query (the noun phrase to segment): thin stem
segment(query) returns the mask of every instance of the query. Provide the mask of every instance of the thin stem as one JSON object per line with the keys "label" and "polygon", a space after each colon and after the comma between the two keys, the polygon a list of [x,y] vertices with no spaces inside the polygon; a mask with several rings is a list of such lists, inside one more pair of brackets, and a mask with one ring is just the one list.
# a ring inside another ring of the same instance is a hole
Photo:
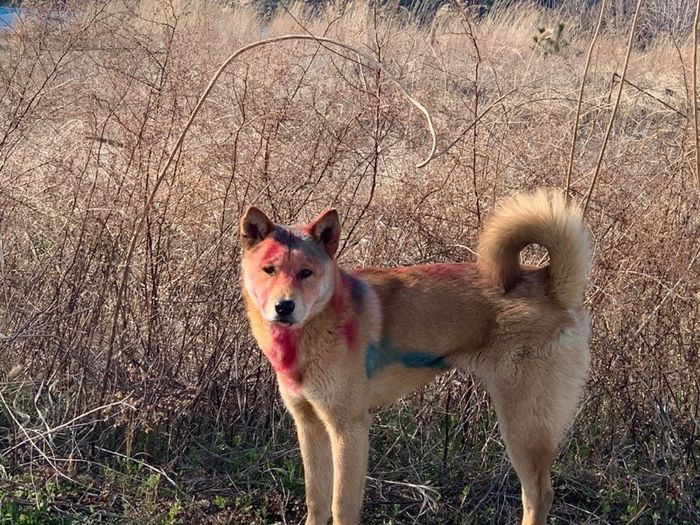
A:
{"label": "thin stem", "polygon": [[592,55],[602,23],[606,5],[606,0],[602,0],[598,20],[594,34],[591,41],[586,60],[580,87],[576,111],[569,161],[566,178],[565,197],[568,203],[571,184],[571,179],[575,154],[575,148],[577,139],[582,103],[584,95],[585,84],[589,69]]}
{"label": "thin stem", "polygon": [[696,4],[695,16],[693,26],[693,63],[692,80],[693,88],[692,99],[694,126],[695,152],[696,161],[695,172],[698,185],[700,189],[700,140],[698,126],[698,108],[697,95],[698,43],[698,20],[700,16],[700,0],[698,0]]}
{"label": "thin stem", "polygon": [[623,69],[620,77],[620,81],[612,113],[606,130],[593,177],[584,200],[584,204],[581,215],[585,215],[589,205],[591,196],[598,178],[605,152],[608,143],[612,128],[619,106],[622,91],[625,84],[625,79],[637,23],[643,0],[638,0],[636,6],[629,37]]}

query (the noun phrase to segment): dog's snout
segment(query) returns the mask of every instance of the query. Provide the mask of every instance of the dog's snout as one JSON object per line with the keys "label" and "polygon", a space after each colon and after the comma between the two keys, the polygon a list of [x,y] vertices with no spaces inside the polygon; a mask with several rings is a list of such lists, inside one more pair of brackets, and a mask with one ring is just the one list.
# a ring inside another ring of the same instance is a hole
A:
{"label": "dog's snout", "polygon": [[295,302],[292,300],[280,300],[275,305],[275,310],[278,315],[283,316],[287,316],[293,313],[295,306]]}

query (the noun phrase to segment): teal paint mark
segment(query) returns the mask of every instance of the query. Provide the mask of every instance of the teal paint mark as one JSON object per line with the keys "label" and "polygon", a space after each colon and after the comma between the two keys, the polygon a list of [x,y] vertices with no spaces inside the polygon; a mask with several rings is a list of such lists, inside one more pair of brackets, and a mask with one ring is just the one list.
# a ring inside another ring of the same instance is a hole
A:
{"label": "teal paint mark", "polygon": [[367,283],[363,280],[353,275],[349,275],[348,277],[350,281],[350,292],[353,303],[358,309],[362,307],[365,297],[368,291],[368,287]]}
{"label": "teal paint mark", "polygon": [[366,347],[365,362],[365,369],[367,377],[371,378],[382,369],[391,365],[398,364],[410,368],[430,368],[447,369],[449,367],[442,356],[438,356],[422,351],[403,351],[391,344],[386,338],[378,343],[371,343]]}

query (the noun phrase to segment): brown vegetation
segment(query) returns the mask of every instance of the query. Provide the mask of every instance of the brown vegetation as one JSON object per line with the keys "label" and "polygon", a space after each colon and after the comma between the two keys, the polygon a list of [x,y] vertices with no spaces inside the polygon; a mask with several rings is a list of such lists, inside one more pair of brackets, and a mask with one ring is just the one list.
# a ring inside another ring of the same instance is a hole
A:
{"label": "brown vegetation", "polygon": [[[344,230],[340,259],[346,265],[390,265],[472,259],[477,230],[494,203],[516,191],[546,186],[564,189],[581,76],[597,16],[596,10],[508,8],[479,19],[457,4],[420,23],[406,11],[341,3],[307,14],[297,5],[263,23],[251,9],[208,3],[124,0],[120,2],[39,3],[0,36],[0,484],[21,503],[47,479],[73,487],[50,493],[51,512],[118,520],[131,516],[192,521],[290,522],[303,515],[299,457],[290,420],[281,409],[271,371],[250,338],[240,302],[236,224],[243,207],[254,202],[282,223],[304,220],[329,205],[340,209]],[[700,191],[696,180],[692,77],[692,9],[649,0],[642,9],[617,113],[587,212],[597,256],[587,302],[594,315],[592,374],[586,399],[559,460],[553,514],[560,522],[696,523],[700,504]],[[367,522],[426,523],[513,521],[518,496],[484,391],[466,374],[450,373],[437,383],[378,415],[372,431]],[[582,201],[591,182],[620,79],[630,19],[620,15],[622,2],[612,2],[594,49],[582,104],[571,182],[571,197]],[[236,49],[259,38],[307,31],[346,42],[378,60],[431,113],[437,133],[439,155],[423,169],[414,167],[431,149],[424,118],[385,74],[346,50],[305,42],[286,42],[245,53],[222,73],[148,205],[157,179],[203,89],[220,64]],[[540,44],[562,21],[566,45]],[[668,8],[669,34],[655,26]]]}

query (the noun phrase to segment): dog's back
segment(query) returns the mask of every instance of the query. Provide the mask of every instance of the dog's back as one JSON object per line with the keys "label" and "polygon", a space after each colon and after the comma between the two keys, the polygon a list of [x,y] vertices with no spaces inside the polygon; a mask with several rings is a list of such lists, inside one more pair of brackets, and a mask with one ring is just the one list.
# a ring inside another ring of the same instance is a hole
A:
{"label": "dog's back", "polygon": [[[490,217],[479,239],[480,256],[477,263],[423,265],[395,268],[367,268],[356,272],[376,293],[380,310],[374,316],[382,319],[376,362],[368,364],[368,375],[378,375],[381,371],[407,374],[402,368],[434,368],[436,372],[453,367],[465,367],[478,371],[480,364],[501,359],[513,348],[542,346],[557,337],[561,328],[578,322],[576,312],[581,308],[590,257],[590,240],[577,209],[566,205],[563,198],[539,192],[532,195],[519,195],[501,205]],[[548,249],[551,261],[548,266],[540,268],[519,264],[519,251],[534,242]],[[383,399],[387,398],[384,388],[377,385]],[[388,376],[387,387],[397,384]]]}

